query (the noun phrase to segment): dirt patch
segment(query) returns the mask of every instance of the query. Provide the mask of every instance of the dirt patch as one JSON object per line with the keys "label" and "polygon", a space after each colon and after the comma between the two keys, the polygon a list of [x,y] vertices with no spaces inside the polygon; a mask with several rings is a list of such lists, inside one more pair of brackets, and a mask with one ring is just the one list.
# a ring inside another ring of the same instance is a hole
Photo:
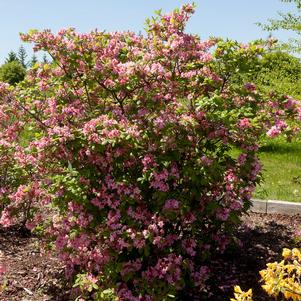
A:
{"label": "dirt patch", "polygon": [[[275,300],[267,296],[261,288],[259,281],[259,270],[265,268],[266,263],[280,259],[282,247],[301,247],[300,243],[296,242],[295,238],[301,226],[301,216],[290,216],[275,214],[266,214],[252,213],[248,216],[244,216],[242,225],[237,232],[237,236],[240,240],[242,245],[227,251],[224,255],[213,259],[210,268],[213,275],[208,283],[208,292],[204,295],[199,296],[196,300],[224,301],[229,299],[232,294],[234,285],[238,284],[244,289],[253,288],[255,301],[269,301]],[[2,281],[3,285],[0,295],[0,301],[43,301],[50,300],[57,301],[72,300],[68,295],[70,286],[64,281],[64,268],[53,253],[44,253],[39,247],[39,239],[18,228],[0,229],[0,265],[4,265],[8,269]]]}

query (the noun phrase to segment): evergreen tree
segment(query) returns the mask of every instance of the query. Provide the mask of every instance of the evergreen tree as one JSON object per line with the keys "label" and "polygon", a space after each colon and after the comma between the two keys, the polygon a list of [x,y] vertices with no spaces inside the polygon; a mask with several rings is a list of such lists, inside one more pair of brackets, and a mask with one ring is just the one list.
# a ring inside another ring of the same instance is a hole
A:
{"label": "evergreen tree", "polygon": [[26,74],[26,70],[19,61],[13,61],[3,64],[0,68],[0,81],[6,82],[12,85],[14,85],[23,80]]}
{"label": "evergreen tree", "polygon": [[5,63],[16,61],[18,61],[18,57],[16,53],[14,51],[10,51],[8,54],[8,56],[5,61]]}
{"label": "evergreen tree", "polygon": [[38,61],[38,60],[35,54],[33,54],[30,62],[30,66],[33,67]]}
{"label": "evergreen tree", "polygon": [[19,47],[18,55],[18,59],[22,66],[25,68],[27,67],[27,61],[26,63],[27,55],[26,51],[23,45],[21,45],[20,49]]}

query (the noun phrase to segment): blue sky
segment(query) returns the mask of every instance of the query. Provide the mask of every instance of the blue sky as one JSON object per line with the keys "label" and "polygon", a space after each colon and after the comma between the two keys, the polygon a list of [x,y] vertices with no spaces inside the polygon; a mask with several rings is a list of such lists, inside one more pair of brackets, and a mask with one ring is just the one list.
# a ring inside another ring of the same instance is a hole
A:
{"label": "blue sky", "polygon": [[[18,32],[26,32],[30,29],[41,29],[50,28],[55,32],[61,28],[74,27],[81,32],[87,32],[96,28],[100,30],[126,30],[143,31],[144,20],[152,15],[154,10],[162,8],[165,12],[191,1],[169,0],[162,1],[156,0],[54,0],[49,1],[33,0],[0,0],[0,63],[2,63],[10,50],[16,51],[21,44]],[[277,11],[284,12],[293,7],[278,0],[194,0],[198,8],[188,24],[187,31],[199,34],[204,39],[213,36],[227,37],[244,42],[259,38],[263,38],[268,35],[255,25],[255,22],[264,21],[268,18],[277,17]],[[289,37],[289,33],[281,32],[273,35],[285,41]],[[31,55],[31,45],[26,45],[27,52]]]}

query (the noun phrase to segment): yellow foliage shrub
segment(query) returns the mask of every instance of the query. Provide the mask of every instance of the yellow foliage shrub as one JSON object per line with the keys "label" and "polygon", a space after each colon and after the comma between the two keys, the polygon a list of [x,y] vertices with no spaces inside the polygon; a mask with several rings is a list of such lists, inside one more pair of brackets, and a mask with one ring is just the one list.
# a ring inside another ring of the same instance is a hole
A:
{"label": "yellow foliage shrub", "polygon": [[[301,253],[299,249],[295,248],[291,250],[286,248],[282,251],[283,260],[280,262],[268,263],[267,268],[259,272],[264,283],[262,287],[270,296],[277,297],[281,296],[288,300],[301,301]],[[231,301],[252,301],[252,291],[251,289],[246,292],[242,291],[239,286],[234,286],[234,298],[231,298]]]}
{"label": "yellow foliage shrub", "polygon": [[234,298],[229,299],[232,301],[252,301],[252,289],[250,289],[246,292],[242,291],[243,290],[239,287],[241,286],[235,286],[234,289]]}
{"label": "yellow foliage shrub", "polygon": [[300,301],[301,299],[301,254],[300,250],[295,248],[291,250],[289,249],[284,249],[282,253],[283,259],[281,262],[268,263],[265,270],[260,271],[260,275],[265,283],[262,287],[268,294],[272,296],[277,297],[281,294],[287,299],[297,300]]}

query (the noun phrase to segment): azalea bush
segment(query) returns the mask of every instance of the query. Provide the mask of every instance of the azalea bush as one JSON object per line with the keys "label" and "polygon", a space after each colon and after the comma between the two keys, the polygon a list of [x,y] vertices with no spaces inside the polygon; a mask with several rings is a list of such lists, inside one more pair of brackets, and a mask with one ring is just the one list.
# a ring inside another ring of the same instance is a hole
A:
{"label": "azalea bush", "polygon": [[[251,195],[260,178],[261,165],[256,155],[261,137],[265,135],[274,136],[284,133],[291,137],[298,129],[295,121],[301,118],[300,103],[287,96],[261,95],[252,83],[239,84],[228,79],[231,74],[250,67],[248,62],[263,54],[264,49],[256,44],[246,45],[214,39],[201,42],[198,36],[185,33],[185,26],[194,9],[190,4],[168,14],[159,14],[147,23],[147,35],[140,35],[130,32],[95,32],[80,34],[71,29],[61,30],[55,35],[48,30],[21,35],[23,40],[34,43],[34,49],[47,51],[53,59],[53,64],[37,64],[28,74],[25,80],[14,89],[2,85],[3,115],[10,107],[17,110],[9,121],[12,125],[3,122],[1,157],[8,152],[3,164],[8,165],[13,181],[1,182],[2,196],[5,208],[2,212],[1,223],[7,226],[17,221],[21,214],[25,219],[27,227],[41,232],[52,241],[66,267],[66,276],[75,279],[75,285],[83,290],[82,298],[101,300],[184,300],[203,290],[209,274],[206,262],[213,252],[222,252],[231,241],[232,230],[239,222],[239,216],[249,208]],[[230,153],[233,148],[239,149],[239,156],[234,158]],[[15,138],[9,130],[11,126],[19,129]],[[6,167],[1,165],[1,173],[5,174]]]}

